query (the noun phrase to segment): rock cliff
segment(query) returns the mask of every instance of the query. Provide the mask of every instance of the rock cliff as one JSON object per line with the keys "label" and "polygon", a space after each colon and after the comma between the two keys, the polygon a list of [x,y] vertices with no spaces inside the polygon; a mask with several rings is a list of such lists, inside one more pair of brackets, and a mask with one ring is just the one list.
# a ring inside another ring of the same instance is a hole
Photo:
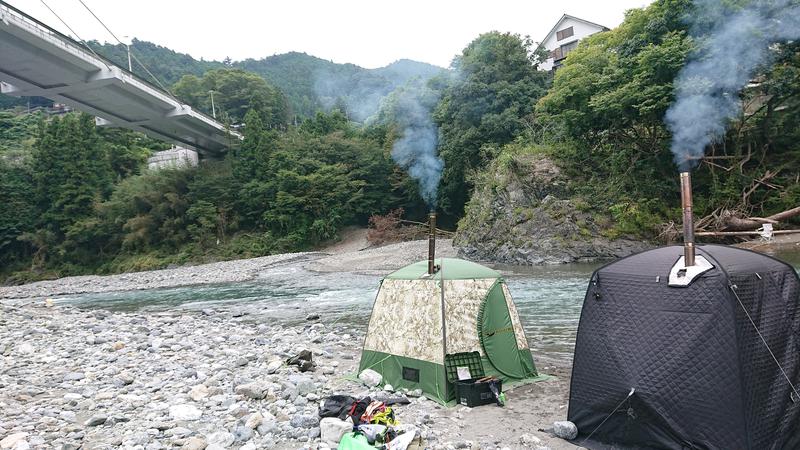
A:
{"label": "rock cliff", "polygon": [[478,179],[475,191],[453,242],[463,257],[478,260],[512,264],[531,265],[568,263],[620,257],[651,247],[649,242],[617,236],[610,215],[591,204],[591,200],[573,196],[565,176],[553,161],[543,155],[527,154],[500,158]]}

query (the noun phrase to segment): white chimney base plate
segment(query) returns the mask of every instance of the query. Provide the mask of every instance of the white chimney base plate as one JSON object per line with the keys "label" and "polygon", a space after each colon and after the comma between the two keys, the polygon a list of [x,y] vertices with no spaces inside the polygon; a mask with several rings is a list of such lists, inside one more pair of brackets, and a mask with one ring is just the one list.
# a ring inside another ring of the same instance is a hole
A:
{"label": "white chimney base plate", "polygon": [[691,266],[685,266],[684,256],[681,256],[673,266],[670,272],[669,277],[668,285],[675,287],[685,287],[692,283],[694,279],[706,272],[714,268],[714,267],[707,259],[699,255],[695,255],[695,265]]}

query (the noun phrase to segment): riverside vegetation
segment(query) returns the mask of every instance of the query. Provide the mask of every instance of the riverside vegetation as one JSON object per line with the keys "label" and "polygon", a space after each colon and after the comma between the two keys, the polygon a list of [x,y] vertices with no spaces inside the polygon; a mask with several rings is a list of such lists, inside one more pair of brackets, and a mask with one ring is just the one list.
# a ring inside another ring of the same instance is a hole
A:
{"label": "riverside vegetation", "polygon": [[[244,142],[235,145],[225,159],[182,170],[147,171],[142,167],[147,156],[164,145],[132,132],[96,128],[90,118],[76,113],[57,118],[18,113],[28,101],[3,98],[0,116],[0,276],[10,283],[84,273],[109,273],[308,249],[335,237],[343,226],[367,223],[370,216],[403,207],[411,219],[420,219],[427,210],[415,183],[391,159],[392,144],[403,134],[394,119],[397,90],[425,89],[427,97],[439,100],[429,108],[439,132],[439,153],[445,164],[437,201],[444,225],[457,231],[455,243],[474,256],[490,258],[503,248],[503,260],[525,263],[552,262],[616,255],[632,250],[625,242],[659,239],[680,215],[676,172],[663,119],[673,97],[673,81],[693,50],[704,48],[704,36],[690,36],[684,19],[694,8],[688,0],[658,0],[646,8],[630,10],[619,28],[584,39],[554,75],[536,70],[541,55],[527,38],[496,32],[480,35],[455,57],[449,71],[405,60],[375,71],[338,65],[297,53],[241,62],[198,61],[146,42],[135,41],[133,49],[185,102],[210,113],[208,91],[213,89],[219,116],[229,124],[243,123]],[[773,45],[770,58],[741,94],[742,114],[730,122],[728,134],[708,147],[709,156],[696,170],[695,210],[700,217],[727,214],[764,217],[800,204],[800,42]],[[558,182],[544,190],[530,187],[530,173],[558,173]],[[123,47],[93,43],[98,52],[122,63]],[[537,230],[546,244],[526,247],[523,237]],[[535,227],[540,222],[564,226]]]}

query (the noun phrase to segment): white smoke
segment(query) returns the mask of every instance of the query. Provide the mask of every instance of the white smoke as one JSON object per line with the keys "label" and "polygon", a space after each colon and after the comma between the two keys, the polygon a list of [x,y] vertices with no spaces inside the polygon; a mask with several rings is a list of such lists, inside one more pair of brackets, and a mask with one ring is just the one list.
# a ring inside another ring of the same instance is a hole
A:
{"label": "white smoke", "polygon": [[698,44],[698,48],[675,80],[675,90],[676,100],[666,113],[666,122],[672,134],[671,150],[681,171],[689,170],[697,165],[702,158],[707,145],[724,136],[727,122],[738,115],[741,107],[738,94],[753,76],[758,68],[769,61],[770,45],[800,38],[800,7],[797,2],[786,0],[755,0],[738,7],[722,0],[694,0],[695,9],[692,15],[691,33]]}
{"label": "white smoke", "polygon": [[395,92],[392,96],[392,114],[394,118],[394,123],[399,129],[401,136],[394,142],[391,155],[394,161],[401,167],[406,170],[412,178],[418,181],[421,195],[430,208],[435,208],[437,199],[438,186],[442,176],[443,161],[437,154],[438,130],[431,117],[431,112],[438,100],[438,93],[422,87],[415,88],[409,85]]}

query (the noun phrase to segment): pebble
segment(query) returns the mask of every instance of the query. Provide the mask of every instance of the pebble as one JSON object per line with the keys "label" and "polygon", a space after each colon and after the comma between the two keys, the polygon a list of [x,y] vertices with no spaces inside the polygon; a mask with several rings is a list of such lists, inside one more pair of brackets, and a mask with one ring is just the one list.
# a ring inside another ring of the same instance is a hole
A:
{"label": "pebble", "polygon": [[310,428],[315,427],[319,425],[319,419],[317,416],[305,415],[296,415],[291,419],[290,424],[292,427],[299,428]]}
{"label": "pebble", "polygon": [[230,447],[235,441],[235,437],[232,433],[225,431],[219,431],[210,434],[206,437],[209,448],[210,447],[215,445],[223,448]]}
{"label": "pebble", "polygon": [[259,427],[262,423],[264,419],[263,414],[257,412],[250,415],[245,422],[245,426],[251,429],[255,429]]}
{"label": "pebble", "polygon": [[208,387],[203,384],[201,384],[192,387],[189,395],[192,400],[197,401],[203,400],[209,396],[209,391]]}
{"label": "pebble", "polygon": [[22,442],[24,442],[28,435],[27,431],[18,433],[11,434],[0,441],[0,448],[5,449],[9,449],[13,448],[18,445]]}
{"label": "pebble", "polygon": [[202,411],[196,407],[192,405],[188,404],[180,404],[178,405],[173,405],[169,407],[169,415],[172,419],[184,421],[191,421],[200,419],[202,415]]}
{"label": "pebble", "polygon": [[258,382],[249,383],[240,385],[235,387],[234,391],[238,394],[248,398],[258,400],[263,399],[266,395],[267,391],[267,387],[262,383]]}
{"label": "pebble", "polygon": [[188,439],[182,446],[182,450],[203,450],[208,446],[207,441],[201,438],[197,437],[193,437]]}
{"label": "pebble", "polygon": [[108,419],[108,416],[104,414],[98,414],[91,416],[84,424],[85,426],[90,427],[97,426],[105,424]]}
{"label": "pebble", "polygon": [[85,374],[82,372],[70,372],[66,374],[63,376],[64,381],[77,381],[82,380],[85,378]]}

